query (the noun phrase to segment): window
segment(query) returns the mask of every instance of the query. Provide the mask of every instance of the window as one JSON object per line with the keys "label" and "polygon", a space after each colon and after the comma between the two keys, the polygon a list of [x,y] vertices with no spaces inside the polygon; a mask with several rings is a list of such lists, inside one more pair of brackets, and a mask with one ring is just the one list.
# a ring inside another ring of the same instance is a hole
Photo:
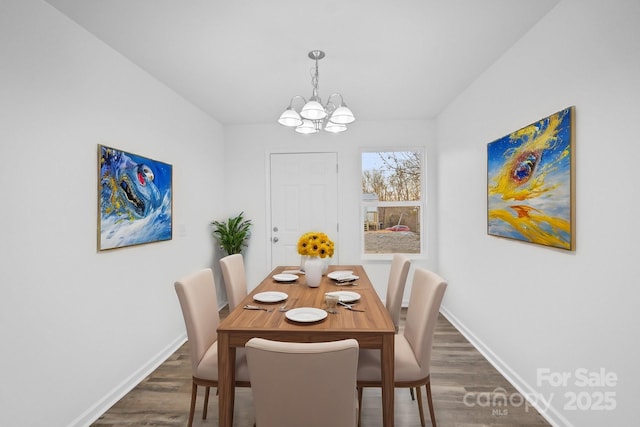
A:
{"label": "window", "polygon": [[423,157],[421,150],[408,150],[406,151],[363,151],[361,155],[362,185],[361,211],[363,224],[362,228],[363,232],[362,246],[364,255],[371,258],[382,257],[393,253],[422,254],[422,216],[424,211]]}

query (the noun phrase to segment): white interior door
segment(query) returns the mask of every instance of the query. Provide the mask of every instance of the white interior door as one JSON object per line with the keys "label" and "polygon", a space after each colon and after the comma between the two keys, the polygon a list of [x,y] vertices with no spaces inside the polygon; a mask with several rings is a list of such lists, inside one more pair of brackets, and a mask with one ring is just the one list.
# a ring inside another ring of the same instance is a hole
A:
{"label": "white interior door", "polygon": [[[302,234],[309,231],[318,231],[326,233],[336,244],[338,231],[337,208],[337,153],[275,153],[270,155],[271,255],[272,268],[279,265],[297,266],[300,262],[300,256],[297,252],[297,241]],[[337,253],[333,256],[337,260]]]}

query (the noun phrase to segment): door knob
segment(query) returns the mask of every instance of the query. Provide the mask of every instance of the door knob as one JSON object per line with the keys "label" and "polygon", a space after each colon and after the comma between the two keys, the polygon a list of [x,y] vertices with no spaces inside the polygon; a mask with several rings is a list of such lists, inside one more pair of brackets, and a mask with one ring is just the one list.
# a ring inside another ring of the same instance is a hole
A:
{"label": "door knob", "polygon": [[272,241],[275,243],[277,243],[279,240],[277,236],[275,237],[273,237]]}

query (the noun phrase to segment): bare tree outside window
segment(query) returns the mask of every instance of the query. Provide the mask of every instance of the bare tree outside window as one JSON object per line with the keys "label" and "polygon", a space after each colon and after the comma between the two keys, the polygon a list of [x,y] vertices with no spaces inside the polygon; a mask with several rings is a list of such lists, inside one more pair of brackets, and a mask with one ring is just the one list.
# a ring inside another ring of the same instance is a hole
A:
{"label": "bare tree outside window", "polygon": [[364,224],[363,229],[363,248],[365,254],[421,253],[422,193],[422,152],[417,150],[410,151],[362,152],[362,208]]}

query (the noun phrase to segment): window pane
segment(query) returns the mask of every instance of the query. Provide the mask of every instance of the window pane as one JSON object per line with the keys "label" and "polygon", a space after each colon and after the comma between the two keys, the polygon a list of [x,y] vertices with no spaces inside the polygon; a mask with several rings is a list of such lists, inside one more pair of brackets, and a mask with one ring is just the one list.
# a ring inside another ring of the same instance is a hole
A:
{"label": "window pane", "polygon": [[416,201],[421,200],[421,159],[420,152],[406,151],[396,152],[368,152],[362,153],[362,181],[363,193],[377,195],[379,201]]}
{"label": "window pane", "polygon": [[387,206],[383,207],[365,207],[364,246],[364,254],[409,253],[416,254],[420,253],[420,237],[421,229],[420,218],[420,206]]}

